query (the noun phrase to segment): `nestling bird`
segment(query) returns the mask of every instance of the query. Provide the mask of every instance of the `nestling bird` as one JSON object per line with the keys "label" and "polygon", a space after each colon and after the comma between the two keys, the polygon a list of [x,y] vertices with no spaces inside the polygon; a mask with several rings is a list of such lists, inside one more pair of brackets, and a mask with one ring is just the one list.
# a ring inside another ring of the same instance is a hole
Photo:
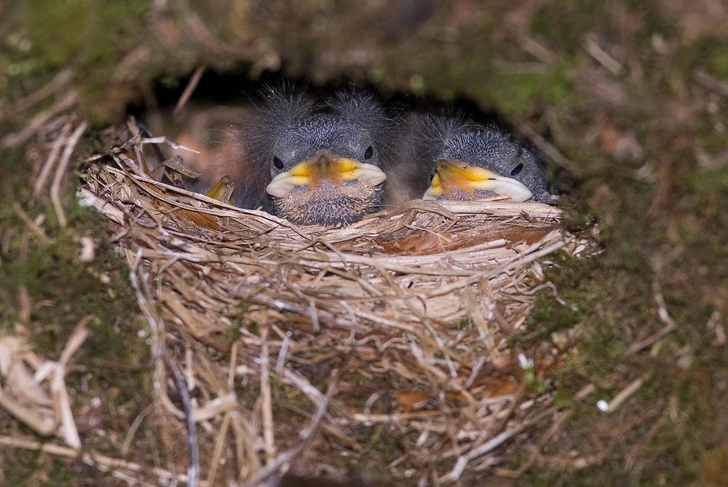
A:
{"label": "nestling bird", "polygon": [[[481,199],[499,195],[508,196],[516,202],[532,199],[539,202],[552,203],[556,198],[550,191],[544,169],[533,151],[498,128],[479,124],[458,114],[415,114],[408,115],[405,130],[398,144],[400,148],[399,156],[391,171],[389,184],[395,187],[407,188],[411,196],[429,200],[449,199],[454,200],[466,200]],[[402,203],[395,192],[388,192],[388,203]]]}
{"label": "nestling bird", "polygon": [[329,226],[340,226],[354,223],[367,214],[378,210],[381,202],[386,175],[380,168],[387,157],[387,140],[392,132],[385,111],[373,95],[361,89],[351,87],[339,90],[319,104],[306,94],[269,89],[266,93],[266,103],[243,121],[240,134],[241,158],[247,169],[244,181],[237,185],[242,189],[235,202],[240,206],[251,208],[261,206],[296,224],[319,224]]}

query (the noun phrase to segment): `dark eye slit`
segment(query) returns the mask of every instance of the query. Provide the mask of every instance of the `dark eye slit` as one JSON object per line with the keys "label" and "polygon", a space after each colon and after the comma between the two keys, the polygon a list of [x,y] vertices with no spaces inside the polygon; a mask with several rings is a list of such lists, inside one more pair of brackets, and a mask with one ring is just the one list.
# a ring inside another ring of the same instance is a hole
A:
{"label": "dark eye slit", "polygon": [[371,159],[371,158],[373,155],[374,151],[373,146],[369,146],[365,151],[364,155],[364,159],[367,160]]}
{"label": "dark eye slit", "polygon": [[511,170],[510,174],[511,176],[515,176],[519,174],[523,169],[524,167],[524,163],[522,162],[520,162],[516,167]]}

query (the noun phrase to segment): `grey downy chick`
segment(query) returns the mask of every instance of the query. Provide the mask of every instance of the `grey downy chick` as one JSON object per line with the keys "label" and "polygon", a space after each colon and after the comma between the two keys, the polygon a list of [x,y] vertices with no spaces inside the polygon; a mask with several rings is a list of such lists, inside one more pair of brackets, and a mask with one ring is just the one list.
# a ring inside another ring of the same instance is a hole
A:
{"label": "grey downy chick", "polygon": [[386,176],[380,167],[387,152],[387,142],[391,129],[384,110],[372,94],[355,87],[339,90],[319,104],[302,92],[292,93],[271,89],[267,90],[266,103],[243,121],[241,137],[243,161],[248,169],[238,204],[249,208],[261,206],[296,224],[319,224],[327,226],[341,226],[359,221],[364,215],[377,211],[381,203],[384,183]]}
{"label": "grey downy chick", "polygon": [[[541,161],[532,150],[497,127],[481,125],[458,114],[439,115],[425,114],[412,114],[407,119],[399,145],[401,149],[400,156],[390,175],[390,184],[407,188],[410,194],[424,199],[437,200],[441,199],[464,200],[482,199],[494,196],[508,196],[515,202],[530,200],[552,204],[556,198],[552,193]],[[388,202],[399,203],[393,194],[389,194]]]}

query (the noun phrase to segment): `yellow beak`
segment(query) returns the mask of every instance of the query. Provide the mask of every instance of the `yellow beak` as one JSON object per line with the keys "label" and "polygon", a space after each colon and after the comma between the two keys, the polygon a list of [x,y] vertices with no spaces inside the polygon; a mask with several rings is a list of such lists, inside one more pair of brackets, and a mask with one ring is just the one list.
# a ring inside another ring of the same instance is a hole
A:
{"label": "yellow beak", "polygon": [[296,187],[307,186],[312,189],[325,180],[332,182],[338,185],[345,181],[356,181],[374,186],[381,184],[386,180],[386,175],[376,166],[359,162],[352,159],[338,157],[326,151],[320,151],[313,157],[296,165],[289,170],[275,176],[266,189],[267,193],[276,197],[284,197]]}
{"label": "yellow beak", "polygon": [[454,194],[459,191],[471,195],[473,199],[477,199],[476,190],[488,190],[500,195],[508,196],[515,202],[526,201],[532,197],[531,191],[524,185],[517,180],[501,176],[495,173],[479,167],[469,165],[465,162],[454,160],[438,160],[435,166],[436,173],[428,189],[422,199],[427,200],[433,200],[442,198],[453,199]]}
{"label": "yellow beak", "polygon": [[206,195],[211,198],[215,199],[227,204],[232,204],[232,196],[234,189],[234,184],[228,176],[225,176],[219,180],[219,181]]}

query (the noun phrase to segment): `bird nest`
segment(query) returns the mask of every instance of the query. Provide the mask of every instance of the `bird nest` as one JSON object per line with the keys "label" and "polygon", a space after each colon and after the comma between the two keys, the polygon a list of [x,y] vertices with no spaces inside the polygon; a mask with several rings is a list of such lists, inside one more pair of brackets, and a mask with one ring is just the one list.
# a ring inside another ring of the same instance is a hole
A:
{"label": "bird nest", "polygon": [[553,414],[548,396],[531,391],[534,363],[552,365],[557,354],[548,347],[523,354],[509,346],[508,337],[523,331],[537,290],[544,288],[543,258],[557,251],[579,253],[585,245],[561,231],[561,210],[538,203],[412,201],[403,207],[388,209],[345,228],[299,227],[265,212],[241,209],[155,180],[145,166],[143,140],[138,136],[92,163],[79,198],[112,221],[114,239],[129,263],[138,302],[149,323],[149,339],[155,358],[155,401],[162,414],[179,419],[180,433],[190,447],[190,476],[197,470],[211,484],[223,477],[255,485],[290,468],[299,474],[312,476],[372,447],[374,434],[396,437],[402,449],[386,459],[394,477],[420,475],[448,482],[499,463],[498,447],[530,426]]}

